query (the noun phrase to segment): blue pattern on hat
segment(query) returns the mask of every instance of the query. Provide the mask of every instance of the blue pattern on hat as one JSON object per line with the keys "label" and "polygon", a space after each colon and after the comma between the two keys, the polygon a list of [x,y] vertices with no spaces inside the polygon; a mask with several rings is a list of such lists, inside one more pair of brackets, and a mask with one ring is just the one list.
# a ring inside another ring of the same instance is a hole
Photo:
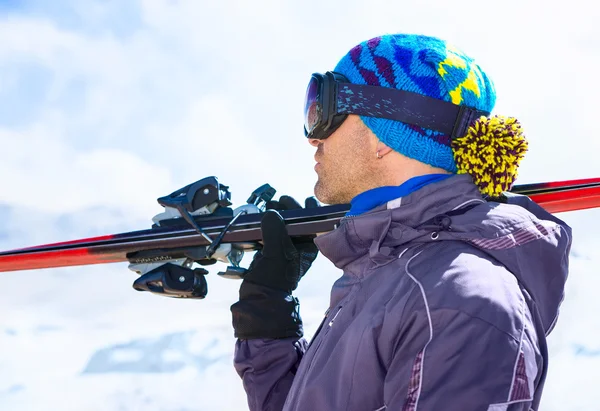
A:
{"label": "blue pattern on hat", "polygon": [[[414,92],[453,103],[491,112],[495,103],[495,92],[492,82],[475,62],[465,54],[438,38],[420,35],[402,34],[394,34],[374,38],[357,45],[342,58],[334,70],[346,76],[351,83],[388,87]],[[392,120],[362,116],[362,120],[383,143],[406,156],[451,172],[456,172],[456,166],[450,143],[450,136],[439,132]]]}

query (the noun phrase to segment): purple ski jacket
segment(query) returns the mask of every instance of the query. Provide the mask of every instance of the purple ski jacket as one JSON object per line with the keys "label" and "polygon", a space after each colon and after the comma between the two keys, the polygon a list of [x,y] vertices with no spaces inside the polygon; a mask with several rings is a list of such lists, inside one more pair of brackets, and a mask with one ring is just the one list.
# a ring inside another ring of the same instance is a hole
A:
{"label": "purple ski jacket", "polygon": [[431,184],[359,216],[344,218],[337,229],[315,239],[320,251],[344,273],[333,285],[329,306],[323,322],[309,345],[305,339],[237,340],[234,363],[247,393],[249,410],[338,411],[486,410],[491,411],[538,410],[548,365],[546,338],[556,322],[567,276],[571,236],[571,228],[524,196],[511,195],[507,204],[484,201],[469,176],[458,175]]}

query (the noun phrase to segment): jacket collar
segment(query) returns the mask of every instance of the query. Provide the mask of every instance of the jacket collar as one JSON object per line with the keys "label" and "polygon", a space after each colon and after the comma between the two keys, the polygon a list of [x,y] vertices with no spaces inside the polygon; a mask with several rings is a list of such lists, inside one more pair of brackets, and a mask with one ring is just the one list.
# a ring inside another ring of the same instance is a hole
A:
{"label": "jacket collar", "polygon": [[362,277],[366,267],[374,265],[383,265],[397,257],[393,251],[397,247],[405,246],[414,241],[430,241],[433,228],[429,225],[423,227],[423,223],[468,204],[485,201],[469,175],[455,175],[449,178],[427,185],[405,196],[394,199],[381,206],[358,216],[342,218],[338,228],[314,240],[322,254],[338,268],[353,276]]}

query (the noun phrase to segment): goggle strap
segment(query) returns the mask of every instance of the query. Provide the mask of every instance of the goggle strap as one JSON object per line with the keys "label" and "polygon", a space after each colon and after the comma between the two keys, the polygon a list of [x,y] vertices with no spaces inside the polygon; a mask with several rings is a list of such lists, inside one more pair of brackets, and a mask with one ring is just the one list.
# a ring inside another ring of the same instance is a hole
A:
{"label": "goggle strap", "polygon": [[437,131],[455,138],[464,136],[472,122],[482,116],[488,116],[490,113],[463,106],[458,105],[416,93],[391,88],[345,83],[338,83],[337,104],[336,112],[340,114],[352,114],[389,119]]}

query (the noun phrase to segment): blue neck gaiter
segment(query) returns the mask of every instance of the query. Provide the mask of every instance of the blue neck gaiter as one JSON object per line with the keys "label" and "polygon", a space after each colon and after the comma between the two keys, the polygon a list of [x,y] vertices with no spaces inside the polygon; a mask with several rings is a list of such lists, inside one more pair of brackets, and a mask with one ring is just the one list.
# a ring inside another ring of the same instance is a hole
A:
{"label": "blue neck gaiter", "polygon": [[345,216],[357,216],[370,210],[386,203],[391,200],[403,197],[431,183],[441,181],[453,175],[454,174],[430,174],[421,176],[414,177],[408,180],[399,186],[384,186],[368,190],[358,195],[351,200],[351,209]]}

